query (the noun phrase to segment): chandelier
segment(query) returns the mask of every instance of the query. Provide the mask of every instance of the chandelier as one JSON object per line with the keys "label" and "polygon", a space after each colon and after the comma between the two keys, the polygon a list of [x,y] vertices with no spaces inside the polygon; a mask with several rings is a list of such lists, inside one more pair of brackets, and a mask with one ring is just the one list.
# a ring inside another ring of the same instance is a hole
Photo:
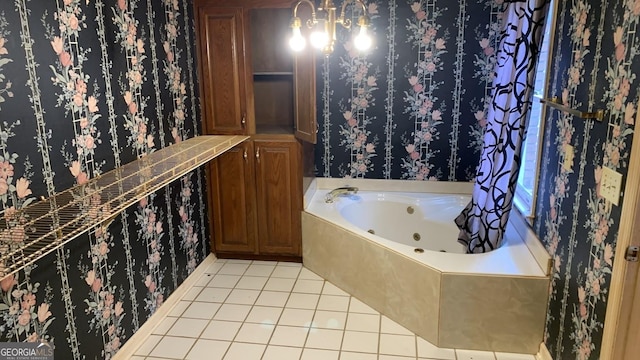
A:
{"label": "chandelier", "polygon": [[309,41],[313,47],[322,50],[326,56],[333,52],[336,39],[336,23],[347,29],[351,27],[352,23],[351,19],[345,17],[345,9],[348,4],[353,3],[362,7],[363,15],[360,16],[357,24],[360,28],[357,36],[355,36],[353,42],[356,49],[363,51],[369,49],[372,44],[372,38],[367,34],[367,29],[370,24],[366,6],[362,0],[345,0],[342,5],[340,15],[336,16],[336,7],[333,0],[322,0],[321,4],[316,10],[314,4],[308,0],[299,0],[296,4],[293,11],[293,18],[291,22],[291,26],[293,34],[289,42],[291,49],[295,51],[302,51],[305,47],[306,41],[301,32],[302,23],[301,19],[297,16],[298,7],[303,3],[308,4],[311,8],[311,18],[306,21],[306,24],[312,31],[309,37]]}

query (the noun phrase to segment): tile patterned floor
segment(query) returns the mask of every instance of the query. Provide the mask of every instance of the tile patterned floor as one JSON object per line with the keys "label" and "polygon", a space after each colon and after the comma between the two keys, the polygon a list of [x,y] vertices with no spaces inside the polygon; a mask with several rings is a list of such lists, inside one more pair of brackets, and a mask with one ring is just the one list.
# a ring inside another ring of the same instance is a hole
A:
{"label": "tile patterned floor", "polygon": [[513,354],[438,348],[368,306],[302,266],[294,263],[232,260],[217,260],[185,295],[169,314],[136,351],[133,360],[185,359],[223,360],[416,360],[431,359],[454,360],[536,360],[533,355]]}

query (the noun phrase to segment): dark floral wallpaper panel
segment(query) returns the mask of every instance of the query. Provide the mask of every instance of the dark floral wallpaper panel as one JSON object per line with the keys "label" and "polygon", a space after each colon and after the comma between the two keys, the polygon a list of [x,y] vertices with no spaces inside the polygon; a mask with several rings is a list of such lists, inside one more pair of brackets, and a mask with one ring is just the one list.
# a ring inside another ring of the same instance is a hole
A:
{"label": "dark floral wallpaper panel", "polygon": [[[461,181],[468,181],[474,177],[479,158],[487,105],[493,75],[498,36],[501,25],[503,2],[494,0],[426,1],[409,1],[403,0],[381,1],[367,1],[367,11],[372,21],[374,48],[363,54],[354,49],[349,31],[340,31],[335,52],[319,62],[317,76],[319,140],[316,150],[316,167],[318,176],[329,177]],[[351,15],[356,22],[360,12],[352,9]]]}
{"label": "dark floral wallpaper panel", "polygon": [[[640,22],[640,1],[595,1],[575,0],[567,2],[558,2],[558,20],[555,31],[556,39],[549,90],[551,95],[559,96],[566,105],[579,109],[605,109],[605,119],[601,122],[577,118],[554,111],[547,114],[541,172],[534,229],[553,258],[555,266],[550,291],[550,301],[545,334],[545,343],[555,359],[599,359],[612,269],[621,215],[621,204],[617,206],[600,196],[600,183],[604,166],[626,175],[639,100],[637,73],[640,69],[638,37],[637,33]],[[565,169],[562,164],[567,161],[571,166]]]}
{"label": "dark floral wallpaper panel", "polygon": [[[67,0],[49,1],[7,0],[0,2],[0,210],[6,215],[27,206],[42,196],[47,197],[160,149],[198,134],[199,118],[192,6],[191,0]],[[110,359],[208,254],[203,170],[198,169],[130,207],[110,224],[90,231],[0,283],[0,341],[53,341],[56,357],[62,359]],[[28,230],[0,234],[4,240],[22,240],[29,235]]]}

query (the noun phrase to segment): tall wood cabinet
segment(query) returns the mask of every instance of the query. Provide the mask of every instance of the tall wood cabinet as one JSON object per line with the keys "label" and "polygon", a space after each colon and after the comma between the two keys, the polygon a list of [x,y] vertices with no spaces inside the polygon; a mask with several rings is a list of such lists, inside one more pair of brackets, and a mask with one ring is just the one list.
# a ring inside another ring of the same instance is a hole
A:
{"label": "tall wood cabinet", "polygon": [[315,142],[316,127],[315,112],[315,69],[313,55],[307,54],[295,58],[288,48],[289,26],[294,0],[195,0],[204,130],[206,134],[249,134],[250,139],[214,160],[210,165],[208,177],[211,231],[213,238],[212,247],[218,257],[301,260],[302,167],[301,141]]}

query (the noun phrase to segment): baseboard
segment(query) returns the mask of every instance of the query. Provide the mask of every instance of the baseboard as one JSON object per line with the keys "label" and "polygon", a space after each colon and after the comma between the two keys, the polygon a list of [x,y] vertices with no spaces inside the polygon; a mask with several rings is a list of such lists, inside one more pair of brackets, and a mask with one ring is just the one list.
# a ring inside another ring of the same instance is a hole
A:
{"label": "baseboard", "polygon": [[553,360],[552,356],[551,355],[544,342],[540,344],[539,352],[536,355],[536,360]]}
{"label": "baseboard", "polygon": [[216,260],[215,254],[210,254],[185,280],[165,301],[163,305],[157,309],[155,313],[132,335],[115,355],[112,360],[126,360],[131,358],[135,352],[144,342],[152,332],[171,311],[175,305],[179,302],[189,289],[193,287],[199,279]]}

